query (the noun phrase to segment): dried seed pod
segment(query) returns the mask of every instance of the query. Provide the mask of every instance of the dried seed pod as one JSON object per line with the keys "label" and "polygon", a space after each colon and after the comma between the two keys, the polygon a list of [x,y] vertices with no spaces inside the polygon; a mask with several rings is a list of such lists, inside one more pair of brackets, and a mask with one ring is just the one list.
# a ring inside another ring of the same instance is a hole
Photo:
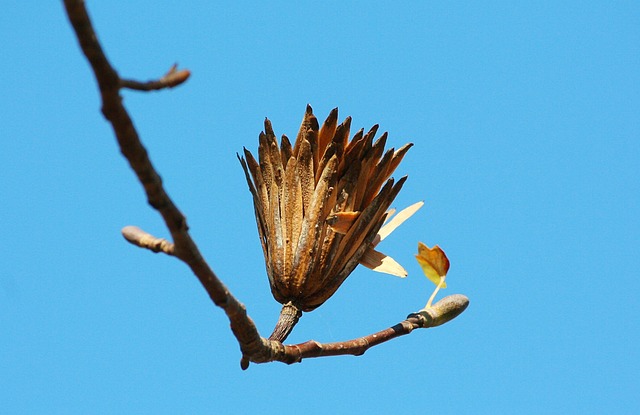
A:
{"label": "dried seed pod", "polygon": [[[339,287],[359,263],[378,271],[405,277],[406,271],[391,258],[373,249],[382,238],[378,234],[385,221],[389,219],[389,206],[402,187],[406,176],[397,181],[389,178],[411,146],[407,144],[397,151],[392,149],[383,155],[387,137],[386,132],[374,143],[377,125],[364,135],[362,129],[349,141],[350,117],[337,125],[338,111],[333,109],[321,128],[308,105],[293,147],[285,135],[279,147],[269,119],[265,120],[265,131],[259,135],[258,161],[245,149],[243,158],[239,156],[253,200],[256,219],[272,293],[275,299],[284,305],[278,325],[270,338],[283,342],[303,311],[311,311],[325,302]],[[393,229],[387,228],[385,236],[419,208],[416,203],[409,214],[394,222]]]}

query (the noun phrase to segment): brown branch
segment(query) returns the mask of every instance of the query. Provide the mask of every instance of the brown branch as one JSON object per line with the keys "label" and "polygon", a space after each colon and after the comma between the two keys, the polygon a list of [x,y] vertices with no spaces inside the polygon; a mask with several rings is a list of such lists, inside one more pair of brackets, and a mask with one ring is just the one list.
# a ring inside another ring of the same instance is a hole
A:
{"label": "brown branch", "polygon": [[141,91],[152,91],[175,87],[186,81],[190,75],[190,71],[185,69],[181,70],[177,70],[177,64],[174,64],[164,76],[158,80],[151,80],[146,82],[142,82],[126,79],[120,79],[120,87]]}
{"label": "brown branch", "polygon": [[313,340],[295,345],[282,345],[278,342],[263,339],[262,354],[252,356],[252,361],[259,363],[278,361],[289,364],[300,362],[304,359],[311,358],[344,355],[351,355],[358,356],[363,354],[370,348],[404,335],[410,334],[414,329],[436,327],[453,319],[459,315],[467,308],[469,301],[465,295],[456,294],[444,298],[431,307],[409,315],[404,321],[386,329],[369,335],[347,341],[323,344]]}
{"label": "brown branch", "polygon": [[[242,354],[241,367],[246,370],[250,361],[258,363],[277,361],[288,363],[298,362],[305,358],[348,354],[361,355],[369,348],[410,332],[416,328],[434,327],[456,317],[467,307],[468,301],[464,296],[453,296],[445,298],[431,308],[410,316],[404,321],[395,326],[374,334],[345,342],[323,344],[311,341],[297,345],[284,345],[280,342],[266,339],[260,336],[255,325],[246,312],[244,305],[237,300],[217,277],[202,256],[197,246],[189,234],[186,219],[168,195],[157,172],[152,164],[129,115],[122,103],[120,88],[129,88],[148,91],[158,89],[154,82],[163,83],[162,88],[178,85],[186,80],[189,72],[172,70],[159,81],[143,83],[121,79],[104,54],[82,0],[64,0],[66,11],[82,50],[89,62],[97,81],[101,96],[103,115],[111,124],[121,151],[144,188],[149,204],[160,213],[173,239],[173,243],[153,236],[135,227],[125,227],[122,233],[128,241],[138,246],[157,252],[163,252],[174,256],[186,263],[199,280],[214,304],[222,308],[228,317],[233,334],[237,338]],[[173,84],[176,79],[183,80]]]}

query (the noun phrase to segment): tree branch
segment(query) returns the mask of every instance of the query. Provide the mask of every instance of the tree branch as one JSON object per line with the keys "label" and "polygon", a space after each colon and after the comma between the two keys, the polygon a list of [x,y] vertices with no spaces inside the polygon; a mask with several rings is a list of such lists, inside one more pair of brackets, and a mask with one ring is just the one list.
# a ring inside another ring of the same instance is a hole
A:
{"label": "tree branch", "polygon": [[225,311],[231,323],[231,328],[239,343],[243,354],[250,356],[255,353],[256,345],[260,343],[261,338],[252,320],[247,316],[245,308],[229,291],[218,278],[203,258],[189,233],[186,219],[178,209],[165,191],[161,179],[152,164],[127,111],[123,105],[119,90],[122,86],[122,82],[114,68],[110,64],[103,51],[82,0],[65,0],[64,4],[71,24],[75,32],[82,50],[89,62],[97,81],[102,101],[102,113],[111,124],[117,139],[121,152],[128,161],[144,188],[149,204],[160,213],[171,234],[174,246],[173,254],[187,264],[199,280],[214,303]]}
{"label": "tree branch", "polygon": [[[361,356],[370,348],[404,335],[410,334],[414,329],[435,327],[443,324],[455,318],[467,308],[469,301],[465,295],[456,294],[444,298],[430,308],[411,314],[403,321],[386,329],[369,335],[347,341],[323,344],[313,340],[295,345],[287,345],[280,347],[278,342],[272,342],[268,350],[266,345],[264,351],[272,353],[252,357],[253,359],[264,358],[264,362],[271,361],[278,361],[289,364],[298,363],[307,358],[347,355]],[[257,363],[264,363],[259,360],[252,360]]]}
{"label": "tree branch", "polygon": [[324,344],[314,341],[310,341],[296,345],[287,345],[261,337],[255,325],[248,315],[243,304],[238,301],[218,278],[204,259],[189,233],[186,219],[164,189],[161,178],[153,166],[128,113],[123,104],[119,89],[124,88],[147,91],[173,87],[185,81],[189,76],[189,70],[177,71],[174,66],[161,80],[144,83],[121,79],[104,54],[82,0],[64,0],[66,11],[84,54],[87,58],[97,81],[101,96],[103,114],[112,127],[120,149],[143,186],[150,205],[160,213],[173,239],[173,243],[153,236],[135,227],[126,227],[122,231],[125,238],[137,246],[175,256],[186,263],[199,280],[214,304],[223,309],[229,319],[232,332],[237,339],[243,356],[241,366],[245,370],[251,361],[258,363],[277,361],[288,363],[299,362],[305,358],[350,354],[361,355],[369,348],[410,332],[416,328],[434,327],[450,320],[460,314],[468,306],[468,299],[460,295],[446,297],[433,307],[411,315],[407,319],[392,327],[374,334],[345,342]]}

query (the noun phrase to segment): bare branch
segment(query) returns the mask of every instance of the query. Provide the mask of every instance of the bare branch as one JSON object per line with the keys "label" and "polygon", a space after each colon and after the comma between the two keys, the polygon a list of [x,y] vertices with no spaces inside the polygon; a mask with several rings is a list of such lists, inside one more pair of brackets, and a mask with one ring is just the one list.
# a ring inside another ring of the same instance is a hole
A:
{"label": "bare branch", "polygon": [[214,304],[223,309],[229,319],[232,332],[238,341],[242,354],[241,368],[246,369],[251,361],[258,363],[277,361],[288,363],[299,362],[305,358],[350,354],[361,355],[369,348],[410,332],[416,328],[435,327],[456,317],[468,306],[468,299],[460,295],[446,297],[433,307],[411,315],[401,323],[380,332],[346,342],[322,344],[313,340],[296,345],[283,345],[280,341],[269,340],[260,336],[255,325],[248,315],[243,304],[237,300],[217,277],[202,256],[197,246],[189,234],[186,219],[164,189],[161,178],[153,166],[128,113],[122,103],[120,88],[127,88],[146,91],[173,87],[185,81],[189,75],[189,71],[172,69],[161,80],[144,83],[121,79],[104,54],[82,0],[64,0],[66,10],[83,52],[87,58],[98,83],[102,104],[102,112],[112,127],[123,155],[128,161],[143,187],[150,205],[160,213],[173,239],[173,243],[153,236],[135,227],[127,226],[121,231],[128,241],[140,247],[175,256],[186,263],[199,280]]}
{"label": "bare branch", "polygon": [[145,82],[136,81],[136,80],[121,79],[120,82],[121,87],[141,91],[152,91],[175,87],[185,82],[190,77],[190,71],[185,69],[181,70],[177,70],[177,64],[174,64],[164,76],[158,80],[152,80]]}

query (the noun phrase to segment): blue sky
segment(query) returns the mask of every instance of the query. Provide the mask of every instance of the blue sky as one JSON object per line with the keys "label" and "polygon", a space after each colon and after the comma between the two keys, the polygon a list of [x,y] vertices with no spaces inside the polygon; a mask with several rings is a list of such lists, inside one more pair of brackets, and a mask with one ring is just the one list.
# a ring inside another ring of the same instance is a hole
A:
{"label": "blue sky", "polygon": [[304,315],[289,341],[340,341],[384,329],[423,307],[432,289],[413,258],[418,241],[442,246],[452,262],[445,294],[463,293],[472,301],[465,314],[443,327],[420,331],[369,350],[364,356],[312,359],[291,366],[275,363],[239,370],[239,349],[222,311],[214,307],[193,275],[177,260],[133,247],[120,237],[120,228],[134,224],[158,236],[168,236],[158,215],[149,208],[101,113],[95,82],[58,1],[32,5],[21,1],[4,6],[0,21],[4,72],[0,80],[0,226],[0,405],[6,413],[309,413],[577,413],[636,413],[640,410],[639,295],[640,241],[640,3],[636,2],[323,2],[150,2],[87,2],[104,49],[121,76],[143,80],[159,77],[176,61],[194,73],[183,87],[158,93],[123,92],[125,103],[172,197],[188,218],[193,236],[216,273],[245,305],[264,336],[270,333],[280,308],[269,292],[249,194],[236,154],[244,146],[255,151],[264,116],[271,118],[277,134],[295,135],[307,102],[322,119],[337,105],[341,119],[351,114],[353,130],[379,123],[391,146],[415,143],[395,175],[410,175],[394,206],[401,208],[422,199],[426,206],[379,246],[406,267],[410,276],[403,280],[358,268],[336,294],[318,310]]}

